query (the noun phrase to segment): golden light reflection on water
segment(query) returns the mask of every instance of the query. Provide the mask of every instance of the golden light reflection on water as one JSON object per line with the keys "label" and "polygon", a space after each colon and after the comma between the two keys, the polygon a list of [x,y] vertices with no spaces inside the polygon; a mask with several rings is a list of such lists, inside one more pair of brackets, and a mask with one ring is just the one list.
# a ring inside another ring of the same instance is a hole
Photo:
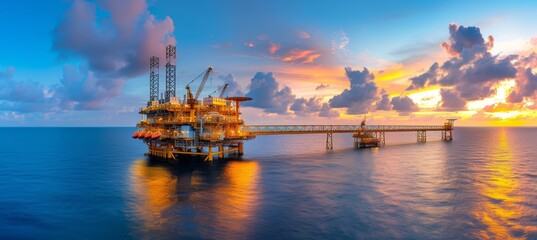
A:
{"label": "golden light reflection on water", "polygon": [[[387,201],[403,206],[407,206],[413,210],[406,213],[408,217],[414,221],[426,224],[431,224],[442,219],[433,217],[447,215],[451,210],[450,206],[439,204],[435,204],[450,198],[449,193],[439,191],[446,183],[446,148],[441,144],[435,143],[431,143],[426,152],[417,153],[422,157],[418,160],[412,158],[416,153],[401,152],[398,156],[389,156],[376,159],[373,179],[374,177],[377,186],[376,190],[386,197]],[[415,201],[417,196],[419,196],[419,201]]]}
{"label": "golden light reflection on water", "polygon": [[481,192],[487,199],[480,201],[475,213],[476,218],[482,222],[487,228],[479,232],[479,238],[488,239],[511,239],[524,238],[525,228],[520,225],[518,220],[522,214],[521,208],[519,204],[524,199],[516,193],[519,187],[519,183],[513,169],[513,153],[510,145],[511,141],[508,136],[506,128],[498,129],[498,135],[494,140],[498,144],[497,149],[493,149],[491,153],[491,159],[485,167],[487,171],[486,175],[480,176],[483,183],[480,184]]}
{"label": "golden light reflection on water", "polygon": [[225,229],[232,232],[245,232],[249,222],[252,222],[257,208],[258,200],[258,185],[257,187],[259,168],[258,163],[254,161],[245,161],[243,162],[230,162],[226,167],[224,171],[223,176],[226,182],[219,187],[214,189],[214,193],[212,195],[216,197],[213,201],[210,201],[214,207],[215,215],[212,220],[207,219],[204,221],[211,222],[216,228]]}
{"label": "golden light reflection on water", "polygon": [[133,165],[131,169],[131,178],[133,189],[132,189],[138,199],[135,209],[139,216],[144,219],[144,228],[149,229],[155,229],[165,223],[166,219],[162,214],[163,211],[175,204],[176,200],[175,194],[177,181],[170,171],[161,166],[148,166],[145,160],[138,160]]}
{"label": "golden light reflection on water", "polygon": [[[131,183],[136,200],[133,208],[143,224],[143,231],[158,231],[167,232],[176,225],[190,222],[202,226],[211,226],[211,228],[200,228],[198,234],[205,237],[214,237],[214,230],[232,233],[244,232],[248,225],[253,220],[257,207],[259,194],[257,185],[259,172],[258,162],[252,161],[228,161],[221,167],[202,166],[201,168],[181,169],[182,166],[160,166],[148,165],[146,160],[139,160],[134,163],[131,170]],[[165,213],[172,208],[179,209],[183,208],[194,209],[195,213],[191,216],[178,216],[178,211]]]}

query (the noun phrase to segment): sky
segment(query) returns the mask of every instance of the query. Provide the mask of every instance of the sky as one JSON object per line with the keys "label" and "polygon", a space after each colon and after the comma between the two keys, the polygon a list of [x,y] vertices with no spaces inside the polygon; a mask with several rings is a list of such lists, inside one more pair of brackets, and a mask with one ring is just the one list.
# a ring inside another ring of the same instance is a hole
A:
{"label": "sky", "polygon": [[445,118],[456,118],[459,126],[537,126],[537,34],[535,12],[537,2],[532,1],[225,1],[122,0],[112,1],[67,0],[50,1],[29,0],[4,3],[0,9],[0,29],[4,29],[0,41],[0,126],[134,126],[141,116],[137,111],[147,103],[149,96],[149,57],[160,56],[160,92],[164,87],[165,46],[171,44],[177,47],[177,95],[181,97],[185,94],[184,86],[210,66],[214,69],[202,93],[202,97],[215,94],[226,82],[229,86],[225,96],[246,96],[254,98],[241,108],[246,124],[358,124],[366,116],[368,124],[442,124]]}

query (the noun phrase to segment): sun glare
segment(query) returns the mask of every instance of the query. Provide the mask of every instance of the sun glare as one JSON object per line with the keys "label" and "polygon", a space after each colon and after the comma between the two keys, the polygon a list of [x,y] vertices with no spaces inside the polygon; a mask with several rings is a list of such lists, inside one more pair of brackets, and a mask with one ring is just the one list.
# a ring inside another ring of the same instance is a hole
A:
{"label": "sun glare", "polygon": [[488,106],[500,103],[506,103],[506,99],[509,95],[515,86],[516,84],[515,80],[507,80],[499,83],[496,87],[496,93],[492,96],[491,97],[480,100],[468,102],[467,106],[468,110],[477,111],[478,111]]}
{"label": "sun glare", "polygon": [[441,101],[440,90],[441,89],[435,89],[431,90],[428,90],[415,93],[407,95],[418,105],[419,109],[433,109],[437,107]]}
{"label": "sun glare", "polygon": [[499,118],[503,120],[507,119],[511,119],[515,118],[520,115],[524,112],[516,110],[518,111],[499,112],[485,113],[488,115],[490,115],[494,117]]}

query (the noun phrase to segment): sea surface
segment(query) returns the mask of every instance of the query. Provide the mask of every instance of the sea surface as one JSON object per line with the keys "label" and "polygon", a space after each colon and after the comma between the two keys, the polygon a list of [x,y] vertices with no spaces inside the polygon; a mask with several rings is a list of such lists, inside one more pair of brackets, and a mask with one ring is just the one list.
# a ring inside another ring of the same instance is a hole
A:
{"label": "sea surface", "polygon": [[507,239],[512,238],[537,239],[537,128],[456,128],[453,142],[441,142],[439,133],[428,133],[428,143],[416,143],[416,133],[386,133],[386,147],[370,149],[353,149],[351,134],[334,134],[334,150],[325,150],[326,135],[261,136],[245,144],[245,155],[241,158],[216,159],[212,163],[191,159],[172,163],[152,160],[145,156],[146,147],[141,141],[130,138],[135,128],[0,128],[2,138],[0,148],[0,239]]}

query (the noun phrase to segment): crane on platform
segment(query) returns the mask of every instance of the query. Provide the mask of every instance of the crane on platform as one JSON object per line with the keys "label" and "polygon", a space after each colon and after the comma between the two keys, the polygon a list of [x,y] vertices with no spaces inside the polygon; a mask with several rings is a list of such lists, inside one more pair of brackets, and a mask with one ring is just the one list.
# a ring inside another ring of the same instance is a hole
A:
{"label": "crane on platform", "polygon": [[211,68],[213,67],[208,67],[208,69],[207,69],[200,85],[194,99],[197,100],[199,97],[209,76],[213,69]]}
{"label": "crane on platform", "polygon": [[[208,67],[208,69],[203,72],[197,77],[191,81],[186,85],[187,95],[187,103],[190,104],[196,104],[200,95],[209,76],[213,69],[212,67]],[[193,95],[190,88],[190,84],[191,84],[201,76],[203,73],[204,75],[204,76],[197,91],[195,96],[193,96]]]}
{"label": "crane on platform", "polygon": [[229,85],[227,82],[223,87],[219,96],[219,98],[223,98],[223,96],[226,90]]}
{"label": "crane on platform", "polygon": [[217,93],[215,92],[221,91],[219,95],[219,98],[223,98],[223,96],[225,92],[225,91],[229,85],[227,82],[223,87],[214,91],[210,94],[209,93],[209,97],[211,97],[211,95]]}

